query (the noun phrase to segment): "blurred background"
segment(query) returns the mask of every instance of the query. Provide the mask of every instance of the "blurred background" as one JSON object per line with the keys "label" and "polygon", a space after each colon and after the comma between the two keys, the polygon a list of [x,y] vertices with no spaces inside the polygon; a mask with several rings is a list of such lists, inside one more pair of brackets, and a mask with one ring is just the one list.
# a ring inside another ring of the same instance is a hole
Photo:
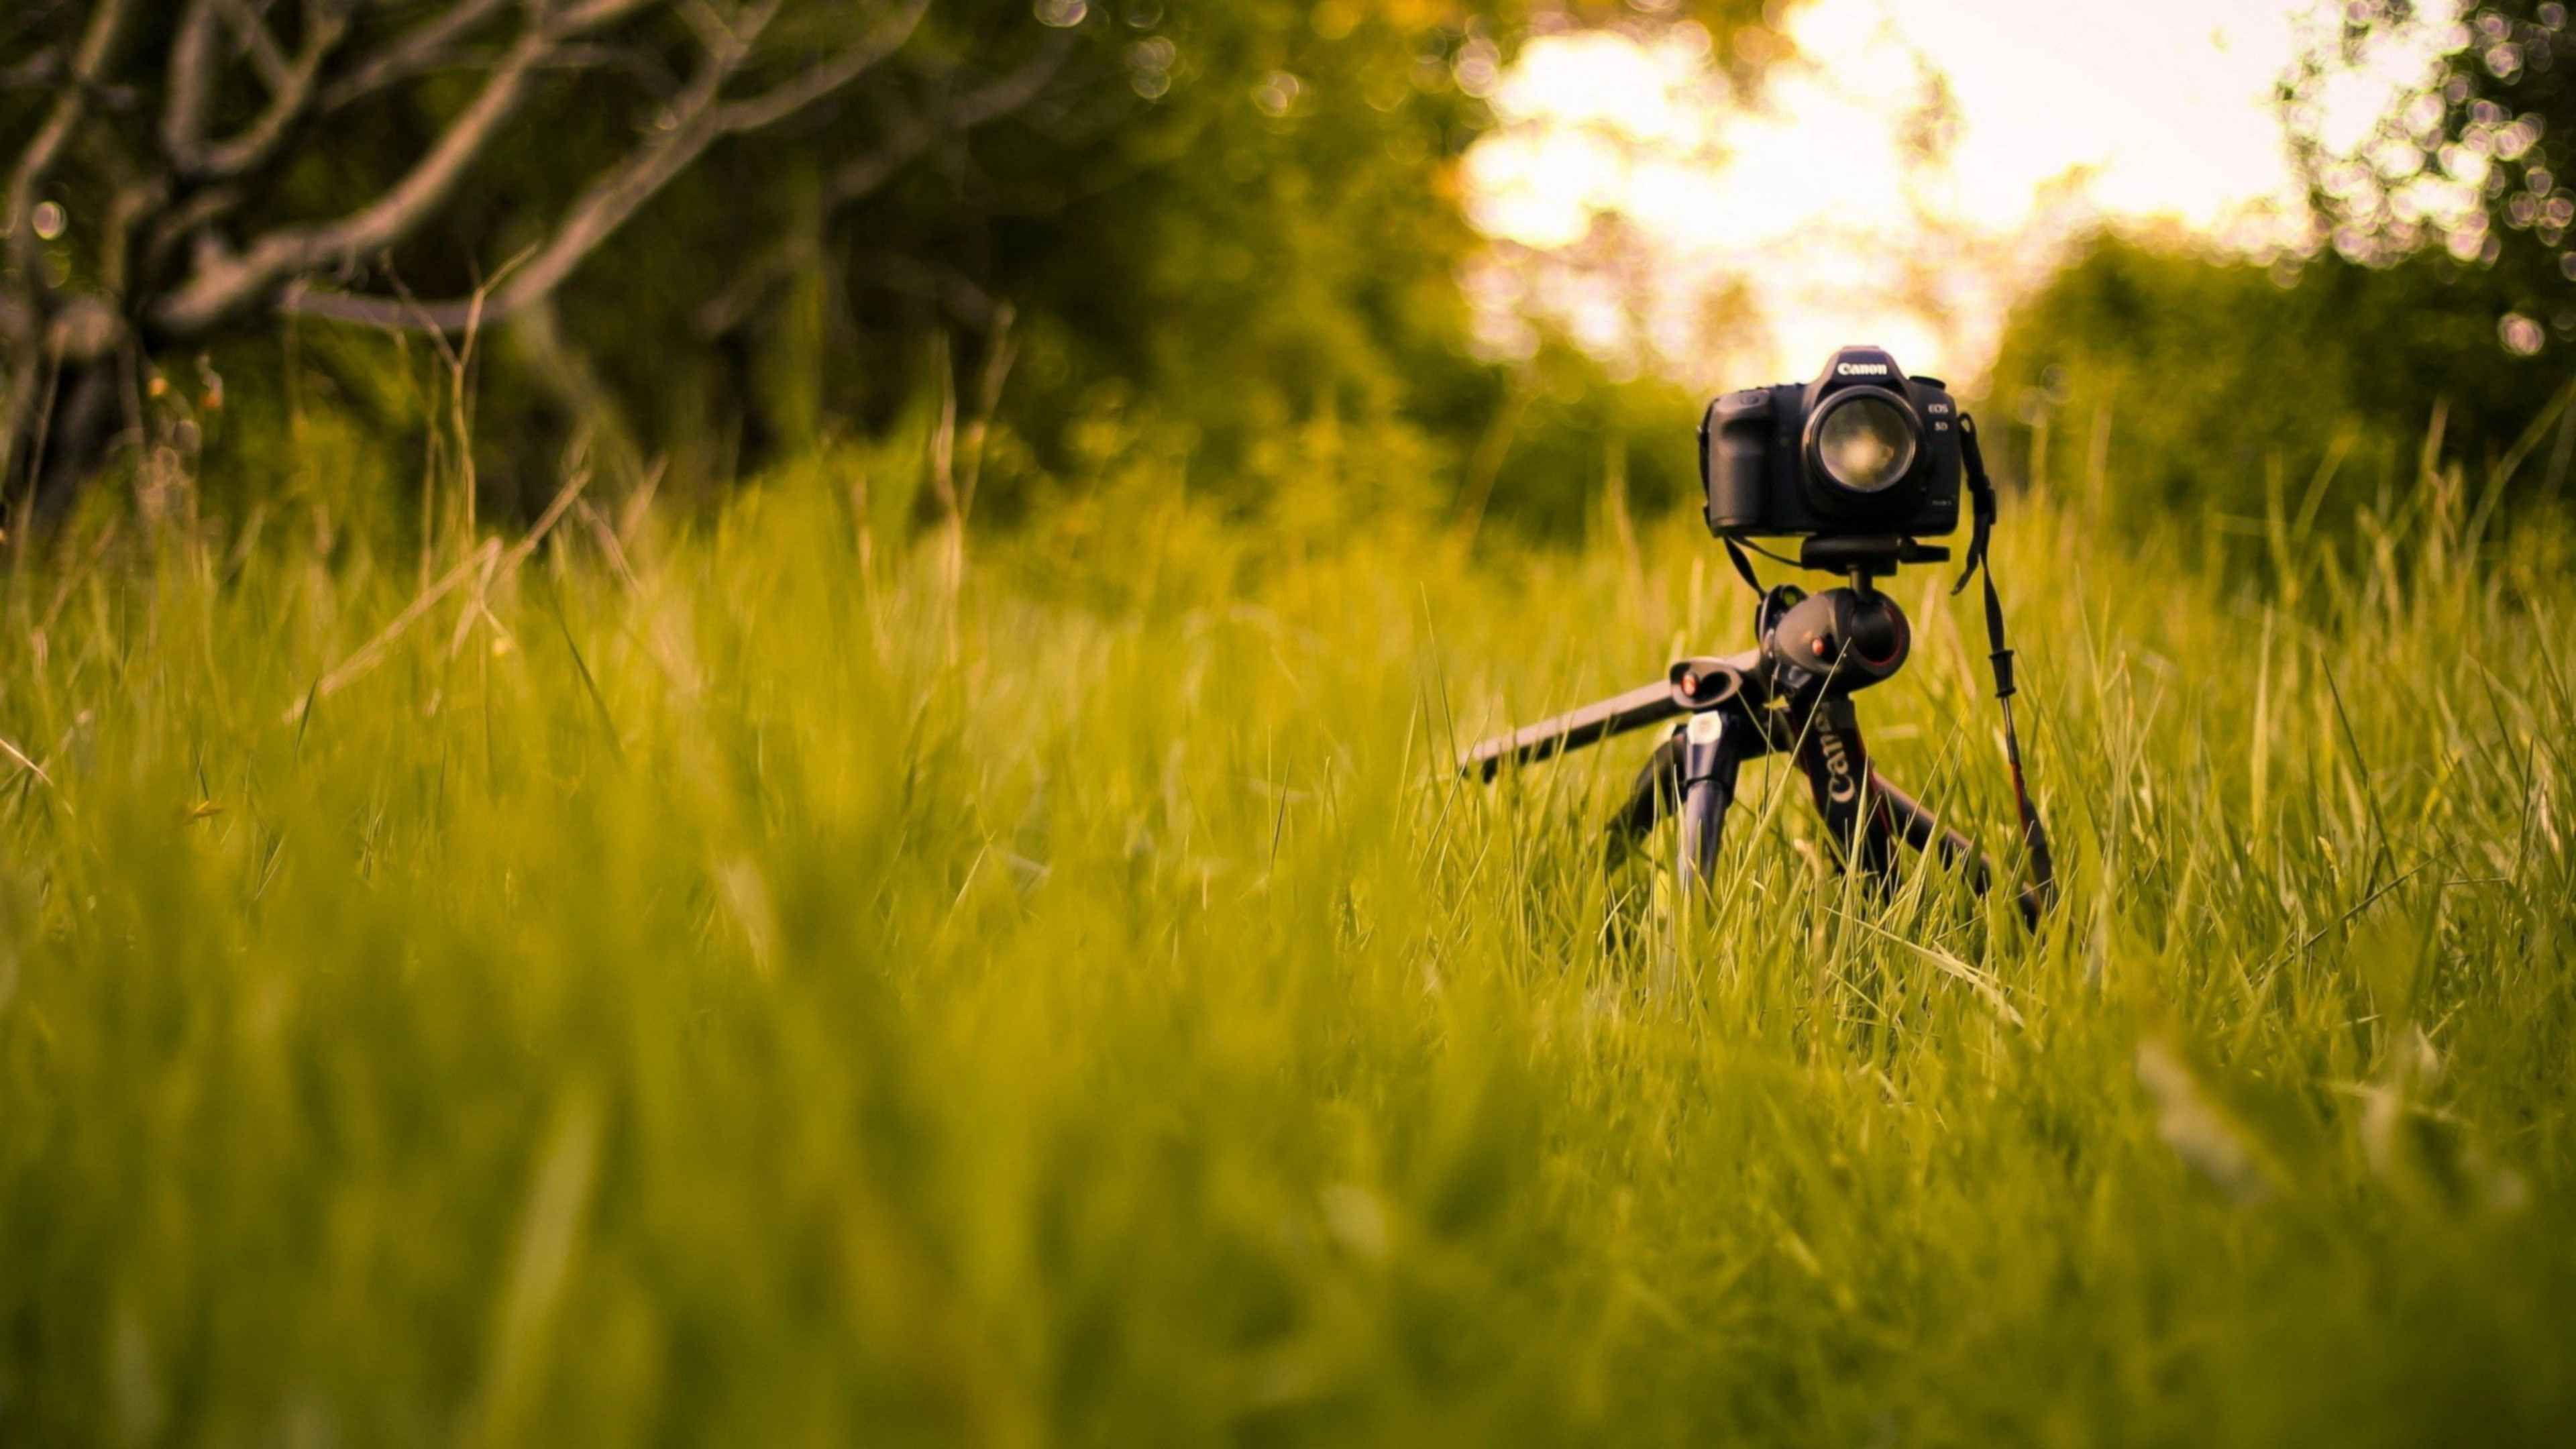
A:
{"label": "blurred background", "polygon": [[897,517],[1053,526],[1123,492],[1170,489],[1307,539],[1403,516],[1479,536],[1574,539],[1614,508],[1681,514],[1696,490],[1691,430],[1711,390],[1807,376],[1836,344],[1875,341],[1965,393],[2024,486],[2092,488],[2130,526],[2252,536],[2267,508],[2329,519],[2381,507],[2427,454],[2487,463],[2519,449],[2510,506],[2556,497],[2576,438],[2562,422],[2576,312],[2565,6],[2173,0],[2156,6],[2011,0],[661,0],[18,0],[0,20],[0,457],[13,533],[95,505],[240,518],[289,507],[392,544],[457,523],[428,507],[434,479],[457,478],[464,523],[536,514],[576,467],[610,495],[686,513],[782,469],[844,472]]}

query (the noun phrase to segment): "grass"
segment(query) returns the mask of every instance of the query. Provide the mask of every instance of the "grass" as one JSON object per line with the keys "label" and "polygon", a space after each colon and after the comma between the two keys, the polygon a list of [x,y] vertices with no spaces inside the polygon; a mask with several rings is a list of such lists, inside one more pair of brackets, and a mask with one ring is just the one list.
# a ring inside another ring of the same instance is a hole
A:
{"label": "grass", "polygon": [[[1894,1444],[2551,1441],[2576,1420],[2576,1154],[2567,531],[2543,519],[2500,539],[2453,476],[2328,542],[2274,516],[2260,578],[2219,574],[2180,538],[2108,538],[2081,497],[2014,508],[1999,553],[2026,670],[2025,737],[2067,878],[2066,907],[2038,937],[1937,874],[1875,902],[1824,870],[1803,803],[1775,767],[1751,772],[1713,900],[1679,903],[1601,865],[1598,824],[1645,746],[1629,742],[1479,790],[1442,765],[1475,732],[1655,677],[1671,651],[1736,648],[1750,609],[1709,547],[1677,523],[1568,554],[1457,547],[1405,528],[1326,549],[1268,539],[1168,499],[1102,506],[980,549],[959,593],[819,483],[778,482],[698,530],[613,533],[585,512],[536,550],[391,561],[340,541],[78,543],[6,579],[0,755],[0,1442],[34,1444],[1577,1442]],[[1865,702],[1881,765],[2000,849],[2009,819],[1975,613],[1910,577],[1916,662]]]}

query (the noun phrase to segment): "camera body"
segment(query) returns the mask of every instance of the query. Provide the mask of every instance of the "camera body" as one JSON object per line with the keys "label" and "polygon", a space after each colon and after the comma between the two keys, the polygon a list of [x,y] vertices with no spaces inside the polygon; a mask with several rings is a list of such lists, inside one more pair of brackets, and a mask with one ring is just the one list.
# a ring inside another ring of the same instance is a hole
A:
{"label": "camera body", "polygon": [[1922,537],[1950,534],[1959,524],[1962,469],[1959,412],[1940,380],[1906,375],[1883,348],[1855,346],[1838,350],[1815,381],[1738,391],[1718,397],[1705,412],[1699,435],[1706,522],[1720,536]]}

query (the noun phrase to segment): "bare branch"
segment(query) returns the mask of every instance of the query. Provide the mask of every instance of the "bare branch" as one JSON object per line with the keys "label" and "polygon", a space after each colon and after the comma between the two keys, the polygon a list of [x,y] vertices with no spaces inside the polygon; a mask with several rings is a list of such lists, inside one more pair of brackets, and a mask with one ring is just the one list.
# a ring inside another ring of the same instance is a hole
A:
{"label": "bare branch", "polygon": [[37,238],[33,234],[32,217],[36,195],[86,114],[89,94],[120,41],[132,8],[130,0],[98,0],[74,58],[70,75],[47,118],[22,153],[12,175],[5,203],[0,205],[0,231],[18,267],[29,276],[39,275],[36,265]]}
{"label": "bare branch", "polygon": [[52,84],[62,67],[64,58],[59,47],[49,45],[0,70],[0,90],[14,90],[35,88]]}
{"label": "bare branch", "polygon": [[[680,0],[675,9],[679,17],[695,34],[702,49],[713,55],[729,55],[747,48],[747,37],[736,32],[733,24],[716,12],[706,0]],[[767,25],[778,6],[772,3],[765,12],[749,20],[752,38]]]}
{"label": "bare branch", "polygon": [[928,10],[928,0],[908,0],[904,9],[861,41],[763,95],[727,105],[719,116],[718,127],[728,135],[763,128],[778,122],[840,90],[903,46]]}
{"label": "bare branch", "polygon": [[165,151],[184,166],[201,150],[206,115],[217,76],[216,40],[217,0],[190,0],[171,45],[167,68],[167,97],[160,131]]}
{"label": "bare branch", "polygon": [[953,316],[979,329],[989,328],[1005,303],[1000,302],[957,269],[942,264],[926,263],[896,251],[873,252],[859,259],[870,280],[889,291],[920,298],[947,309]]}
{"label": "bare branch", "polygon": [[902,172],[903,168],[932,147],[942,137],[941,127],[915,113],[899,120],[874,150],[849,161],[833,174],[826,188],[831,203],[844,204],[870,195]]}
{"label": "bare branch", "polygon": [[220,179],[238,178],[263,165],[308,110],[323,65],[345,36],[349,26],[348,12],[335,9],[316,15],[308,24],[292,70],[285,83],[274,90],[269,106],[241,134],[209,146],[196,156],[178,156],[183,168],[203,176]]}
{"label": "bare branch", "polygon": [[[723,136],[775,123],[794,112],[785,100],[811,105],[901,48],[927,9],[927,0],[917,0],[848,51],[776,91],[741,103],[721,103],[722,88],[748,57],[752,43],[777,10],[777,0],[712,36],[708,60],[670,113],[669,124],[578,197],[555,232],[524,269],[491,296],[479,315],[495,322],[548,295],[663,188]],[[296,288],[281,298],[280,309],[301,315],[387,327],[427,325],[443,331],[458,331],[475,313],[466,299],[413,308],[387,299]],[[822,73],[835,77],[832,87],[817,90],[809,83]]]}
{"label": "bare branch", "polygon": [[[875,149],[845,164],[827,184],[827,205],[845,205],[871,194],[944,137],[953,137],[1012,114],[1032,103],[1061,68],[1072,47],[1060,35],[1025,66],[975,91],[936,115],[909,113],[892,124]],[[730,284],[700,305],[693,315],[694,330],[702,337],[720,336],[741,325],[797,268],[815,263],[819,254],[811,240],[797,239],[779,247],[739,270]],[[939,297],[943,305],[962,315],[987,316],[995,308],[992,299],[968,285],[964,289],[919,270],[888,285]]]}
{"label": "bare branch", "polygon": [[653,4],[657,0],[588,0],[564,15],[556,23],[558,28],[570,32],[586,32],[612,24]]}
{"label": "bare branch", "polygon": [[215,186],[196,192],[171,211],[156,220],[142,250],[143,270],[147,273],[157,273],[179,243],[230,212],[241,203],[241,193],[233,187]]}
{"label": "bare branch", "polygon": [[393,83],[445,66],[454,60],[456,44],[505,7],[509,0],[461,0],[450,8],[402,35],[358,64],[324,91],[319,102],[325,111],[336,111]]}
{"label": "bare branch", "polygon": [[760,308],[775,289],[795,275],[799,268],[820,263],[821,251],[809,237],[798,237],[737,268],[729,284],[699,305],[692,315],[692,327],[700,338],[720,338],[740,326]]}
{"label": "bare branch", "polygon": [[282,89],[288,84],[291,68],[263,18],[265,2],[256,11],[244,0],[218,0],[225,19],[234,33],[238,50],[248,55],[272,91]]}
{"label": "bare branch", "polygon": [[133,255],[132,237],[145,218],[168,204],[169,188],[165,179],[153,176],[128,181],[116,188],[108,207],[99,250],[100,282],[109,295],[123,295],[129,285]]}
{"label": "bare branch", "polygon": [[[559,46],[538,68],[548,72],[612,72],[627,75],[655,100],[667,101],[679,88],[679,80],[649,47],[635,44],[575,42]],[[490,58],[464,46],[441,55],[425,56],[417,66],[405,70],[399,79],[414,81],[443,73],[488,73]],[[315,107],[315,114],[328,116],[368,98],[395,83],[392,78],[363,92],[337,80],[326,86]]]}
{"label": "bare branch", "polygon": [[[265,235],[236,255],[214,247],[203,251],[192,278],[153,307],[154,322],[179,336],[200,333],[307,272],[387,249],[409,236],[442,205],[503,129],[528,94],[532,77],[556,58],[565,45],[590,30],[616,22],[646,7],[654,0],[589,0],[567,12],[543,13],[492,67],[482,89],[407,175],[368,206],[327,224],[286,228]],[[688,137],[685,122],[620,171],[652,172],[657,148]],[[693,150],[648,182],[647,197],[697,153]],[[293,311],[312,295],[299,288],[279,305]],[[643,199],[641,195],[616,215],[611,227]],[[725,74],[742,59],[739,54],[717,69]],[[776,0],[762,14],[775,12]]]}
{"label": "bare branch", "polygon": [[529,77],[554,44],[548,32],[534,30],[522,36],[497,66],[476,98],[402,180],[371,204],[332,223],[270,232],[240,255],[208,254],[189,281],[155,306],[154,319],[167,330],[184,335],[205,330],[291,276],[339,260],[380,251],[406,237],[446,199],[524,99]]}
{"label": "bare branch", "polygon": [[1015,113],[1034,102],[1062,69],[1073,49],[1070,39],[1060,31],[1029,62],[1016,71],[970,93],[964,102],[950,109],[950,116],[965,127],[979,126]]}
{"label": "bare branch", "polygon": [[1029,63],[1007,76],[969,94],[965,99],[942,112],[937,122],[915,113],[898,123],[875,151],[849,161],[832,176],[827,192],[834,204],[844,204],[873,193],[944,135],[956,135],[1014,114],[1036,100],[1061,69],[1071,48],[1060,36]]}
{"label": "bare branch", "polygon": [[[578,199],[554,235],[508,285],[479,304],[481,318],[497,322],[551,291],[639,207],[696,158],[717,138],[711,120],[721,87],[740,60],[739,53],[730,60],[712,58],[674,109],[671,126],[655,135]],[[281,298],[281,308],[296,314],[375,326],[455,332],[476,318],[477,298],[422,305],[401,300],[296,290]]]}
{"label": "bare branch", "polygon": [[645,92],[657,99],[667,100],[680,88],[678,77],[647,48],[633,45],[605,44],[566,44],[547,63],[547,69],[563,71],[610,71],[623,73],[637,81]]}

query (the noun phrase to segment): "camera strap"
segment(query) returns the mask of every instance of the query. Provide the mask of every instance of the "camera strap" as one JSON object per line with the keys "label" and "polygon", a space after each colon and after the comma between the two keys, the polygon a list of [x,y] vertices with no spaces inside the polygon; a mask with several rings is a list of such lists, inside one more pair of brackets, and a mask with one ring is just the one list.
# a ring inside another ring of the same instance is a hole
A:
{"label": "camera strap", "polygon": [[1963,571],[1953,590],[1954,596],[1982,571],[1984,608],[1997,698],[2002,713],[2005,749],[2033,883],[2043,910],[2056,899],[2053,859],[2044,827],[2029,796],[2011,699],[2017,692],[2013,652],[2007,644],[2004,614],[1987,551],[1997,511],[1996,490],[1984,462],[1974,421],[1963,413],[1959,416],[1964,474],[1972,499],[1973,529]]}
{"label": "camera strap", "polygon": [[1760,583],[1753,566],[1743,547],[1735,537],[1729,534],[1719,534],[1720,539],[1736,571],[1758,598],[1765,594],[1764,586]]}

